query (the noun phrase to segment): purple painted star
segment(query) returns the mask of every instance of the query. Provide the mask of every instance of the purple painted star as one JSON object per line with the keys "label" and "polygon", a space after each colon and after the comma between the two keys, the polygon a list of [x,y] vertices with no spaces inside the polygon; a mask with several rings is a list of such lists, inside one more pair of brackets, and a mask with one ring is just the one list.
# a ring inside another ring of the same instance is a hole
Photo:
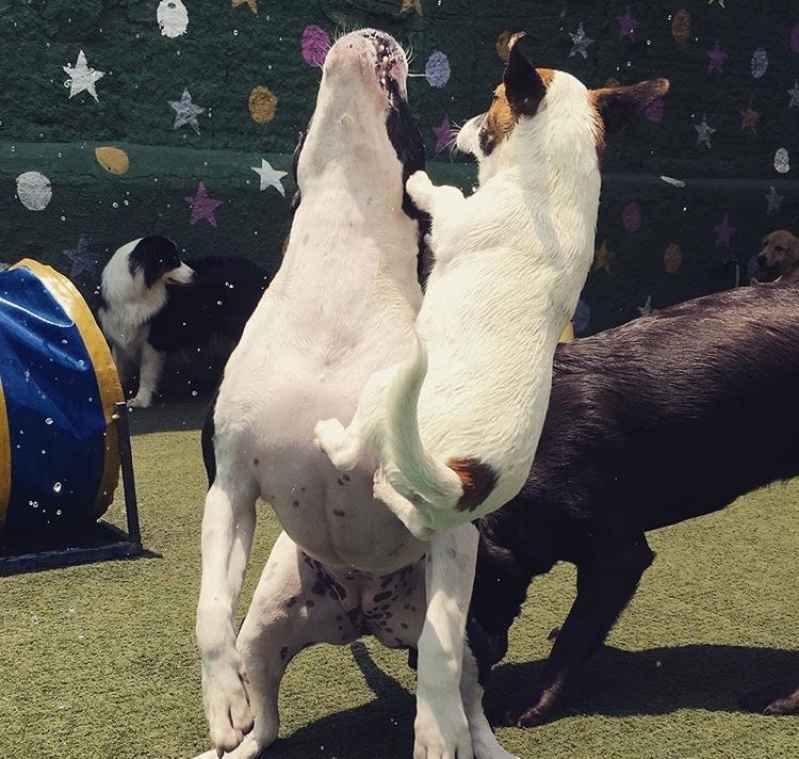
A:
{"label": "purple painted star", "polygon": [[440,152],[452,146],[455,135],[455,132],[452,130],[449,118],[446,114],[444,118],[439,126],[433,126],[432,130],[436,136],[436,144],[435,149],[436,153]]}
{"label": "purple painted star", "polygon": [[722,245],[729,248],[732,236],[736,232],[735,228],[730,225],[728,215],[725,214],[722,221],[714,227],[716,235],[715,245],[718,247]]}
{"label": "purple painted star", "polygon": [[213,227],[217,228],[217,222],[215,216],[215,209],[224,203],[224,201],[210,198],[205,187],[203,182],[199,182],[197,188],[196,194],[192,197],[184,198],[193,211],[189,222],[192,226],[202,219],[206,219]]}
{"label": "purple painted star", "polygon": [[624,15],[616,17],[619,24],[619,40],[624,39],[628,39],[633,40],[635,31],[638,25],[638,21],[632,17],[629,5]]}
{"label": "purple painted star", "polygon": [[723,66],[728,56],[728,54],[721,50],[719,42],[717,41],[713,48],[708,53],[709,64],[708,65],[708,73],[712,73],[723,74]]}

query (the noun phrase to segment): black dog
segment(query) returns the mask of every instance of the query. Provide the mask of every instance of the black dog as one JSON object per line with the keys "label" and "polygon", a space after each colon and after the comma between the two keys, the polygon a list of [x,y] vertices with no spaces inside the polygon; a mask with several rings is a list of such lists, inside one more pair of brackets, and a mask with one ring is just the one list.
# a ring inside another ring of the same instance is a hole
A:
{"label": "black dog", "polygon": [[[783,283],[717,293],[665,309],[603,333],[559,346],[555,358],[551,403],[529,479],[520,494],[500,510],[480,520],[481,544],[472,602],[470,641],[484,668],[498,662],[507,651],[507,632],[523,603],[532,577],[548,572],[557,561],[569,561],[577,566],[577,596],[547,661],[542,681],[525,702],[517,705],[502,718],[525,727],[546,722],[632,596],[643,573],[654,559],[644,533],[721,509],[741,495],[773,481],[799,475],[799,290]],[[799,679],[751,695],[744,700],[745,708],[772,713],[799,713]],[[764,410],[764,399],[776,404]]]}

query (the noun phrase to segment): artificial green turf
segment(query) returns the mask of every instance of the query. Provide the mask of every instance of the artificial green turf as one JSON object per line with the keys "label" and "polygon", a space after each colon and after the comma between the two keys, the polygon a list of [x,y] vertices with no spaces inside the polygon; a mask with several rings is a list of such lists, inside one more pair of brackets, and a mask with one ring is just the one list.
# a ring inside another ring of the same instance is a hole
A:
{"label": "artificial green turf", "polygon": [[[0,578],[0,759],[187,759],[210,747],[201,704],[198,656],[193,638],[194,610],[199,584],[199,531],[205,487],[197,430],[203,406],[195,401],[133,413],[136,480],[147,557]],[[725,511],[649,535],[658,558],[645,575],[638,594],[587,671],[565,717],[535,730],[499,729],[501,743],[519,756],[553,759],[786,759],[799,755],[799,717],[776,718],[739,712],[736,701],[743,693],[799,669],[797,646],[799,555],[799,480],[751,494]],[[282,759],[406,759],[411,756],[414,676],[403,655],[365,640],[352,648],[319,646],[301,653],[290,666],[281,690],[282,736],[267,756]],[[562,620],[573,598],[574,568],[563,565],[534,582],[525,612],[512,631],[509,658],[494,672],[489,697],[518,688],[537,672],[548,650],[547,633]],[[249,598],[278,526],[267,507],[263,507],[244,598]],[[123,525],[122,497],[120,492],[107,517]]]}

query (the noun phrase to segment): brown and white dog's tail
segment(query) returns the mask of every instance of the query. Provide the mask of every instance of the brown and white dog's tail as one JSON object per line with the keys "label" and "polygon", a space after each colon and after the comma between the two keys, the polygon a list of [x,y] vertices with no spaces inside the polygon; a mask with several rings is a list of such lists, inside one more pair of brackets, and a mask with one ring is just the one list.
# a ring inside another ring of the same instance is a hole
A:
{"label": "brown and white dog's tail", "polygon": [[[388,478],[394,488],[405,495],[416,494],[434,507],[460,511],[472,510],[481,504],[494,486],[495,476],[491,468],[474,459],[463,458],[446,461],[437,458],[425,449],[419,432],[418,415],[418,400],[429,367],[424,343],[416,336],[415,348],[410,358],[400,366],[389,389],[387,403],[387,436],[392,459],[397,471],[389,472]],[[489,488],[482,487],[487,478],[491,480]]]}

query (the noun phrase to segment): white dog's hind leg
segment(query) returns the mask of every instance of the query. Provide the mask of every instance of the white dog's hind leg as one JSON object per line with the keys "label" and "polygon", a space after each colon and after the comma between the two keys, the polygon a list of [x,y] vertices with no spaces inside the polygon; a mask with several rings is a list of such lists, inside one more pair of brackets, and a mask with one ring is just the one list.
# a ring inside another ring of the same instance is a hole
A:
{"label": "white dog's hind leg", "polygon": [[[306,556],[286,533],[280,533],[262,573],[236,643],[247,675],[247,690],[255,725],[235,750],[225,755],[225,759],[255,759],[277,738],[279,727],[278,696],[281,680],[292,658],[309,645],[322,642],[339,645],[350,643],[362,634],[349,619],[348,610],[356,606],[356,599],[346,599],[347,590],[334,580],[320,564]],[[217,757],[212,750],[202,757]]]}
{"label": "white dog's hind leg", "polygon": [[357,408],[352,420],[346,428],[336,419],[319,420],[314,429],[314,443],[325,452],[333,464],[338,470],[350,470],[354,468],[365,453],[379,445],[379,441],[383,436],[383,429],[385,421],[385,402],[388,387],[397,370],[398,364],[373,373],[366,382],[360,393]]}
{"label": "white dog's hind leg", "polygon": [[250,553],[255,525],[255,502],[257,495],[255,484],[243,473],[228,473],[224,466],[218,466],[217,476],[206,497],[202,528],[202,574],[200,594],[197,608],[196,635],[202,662],[203,701],[214,747],[220,750],[231,751],[238,746],[253,725],[246,687],[246,674],[241,657],[236,648],[233,619]]}
{"label": "white dog's hind leg", "polygon": [[472,742],[460,689],[466,620],[474,577],[478,540],[477,529],[471,524],[464,524],[437,534],[430,543],[425,569],[427,604],[425,620],[418,647],[417,713],[415,723],[414,759],[473,759]]}
{"label": "white dog's hind leg", "polygon": [[470,732],[475,759],[519,759],[502,748],[491,728],[485,715],[482,704],[483,690],[479,683],[478,670],[477,664],[471,651],[468,646],[464,646],[463,667],[461,678],[461,691]]}
{"label": "white dog's hind leg", "polygon": [[146,341],[142,349],[139,382],[139,386],[136,396],[128,402],[128,406],[145,408],[151,405],[153,395],[157,390],[165,358],[165,354],[154,349]]}

